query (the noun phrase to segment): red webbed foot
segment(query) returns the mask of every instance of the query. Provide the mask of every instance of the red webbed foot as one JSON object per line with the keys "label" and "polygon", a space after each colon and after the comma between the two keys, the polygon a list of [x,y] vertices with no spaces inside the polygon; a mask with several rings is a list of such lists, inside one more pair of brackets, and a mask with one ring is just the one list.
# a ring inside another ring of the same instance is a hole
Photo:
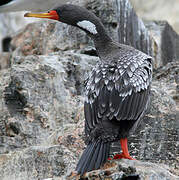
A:
{"label": "red webbed foot", "polygon": [[124,159],[135,160],[137,160],[133,158],[129,155],[126,155],[122,153],[120,154],[115,154],[113,158],[114,159]]}
{"label": "red webbed foot", "polygon": [[137,160],[133,158],[129,155],[127,143],[127,138],[122,138],[124,139],[120,139],[121,146],[122,152],[121,154],[116,154],[111,158],[112,157],[108,158],[108,160],[117,159],[124,159],[135,160]]}
{"label": "red webbed foot", "polygon": [[108,158],[108,160],[119,159],[124,159],[135,160],[137,160],[133,158],[129,155],[125,155],[122,153],[120,154],[116,154],[112,157]]}

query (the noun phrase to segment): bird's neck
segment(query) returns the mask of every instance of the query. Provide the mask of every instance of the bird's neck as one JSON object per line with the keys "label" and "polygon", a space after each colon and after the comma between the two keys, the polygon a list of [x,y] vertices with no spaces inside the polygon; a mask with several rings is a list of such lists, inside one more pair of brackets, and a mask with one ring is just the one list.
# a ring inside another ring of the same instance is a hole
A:
{"label": "bird's neck", "polygon": [[93,40],[94,42],[95,47],[97,51],[99,57],[104,60],[104,59],[108,59],[108,55],[109,57],[111,53],[111,46],[113,41],[112,40],[108,35],[102,23],[101,22],[96,24],[97,30],[97,34],[94,34],[96,35],[90,33],[90,34],[88,33]]}
{"label": "bird's neck", "polygon": [[94,39],[94,43],[97,53],[100,58],[104,60],[107,59],[108,59],[108,57],[110,54],[111,53],[110,50],[111,49],[110,46],[111,41],[106,40],[105,42],[104,38],[102,41],[101,39],[99,40]]}
{"label": "bird's neck", "polygon": [[[83,16],[82,20],[77,21],[76,26],[86,32],[93,40],[98,54],[101,59],[105,59],[110,53],[110,49],[112,40],[107,33],[104,26],[99,18],[94,15],[94,14],[90,12],[85,10]],[[80,18],[81,17],[77,18],[80,19]]]}

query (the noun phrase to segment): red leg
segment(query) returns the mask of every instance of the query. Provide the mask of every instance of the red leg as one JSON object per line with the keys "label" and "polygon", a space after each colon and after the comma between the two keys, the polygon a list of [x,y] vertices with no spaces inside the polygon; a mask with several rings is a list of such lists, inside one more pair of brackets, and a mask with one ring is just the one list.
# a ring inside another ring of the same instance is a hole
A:
{"label": "red leg", "polygon": [[130,156],[128,151],[127,138],[123,138],[125,139],[120,139],[120,141],[122,152],[121,154],[117,154],[112,158],[115,159],[121,159],[124,158],[125,159],[136,160],[131,157]]}

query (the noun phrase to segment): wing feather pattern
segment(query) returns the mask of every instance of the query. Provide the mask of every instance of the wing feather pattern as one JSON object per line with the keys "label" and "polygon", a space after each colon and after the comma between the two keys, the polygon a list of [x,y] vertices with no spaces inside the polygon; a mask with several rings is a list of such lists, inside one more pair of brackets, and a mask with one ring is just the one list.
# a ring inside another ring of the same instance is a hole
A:
{"label": "wing feather pattern", "polygon": [[138,120],[139,117],[145,110],[148,102],[150,90],[150,86],[152,78],[152,58],[140,52],[136,57],[130,58],[126,61],[122,61],[120,60],[113,64],[109,64],[106,62],[102,62],[95,67],[89,77],[86,81],[86,99],[84,108],[85,110],[85,131],[88,135],[93,128],[105,117],[111,120],[115,118],[117,121],[126,120]]}

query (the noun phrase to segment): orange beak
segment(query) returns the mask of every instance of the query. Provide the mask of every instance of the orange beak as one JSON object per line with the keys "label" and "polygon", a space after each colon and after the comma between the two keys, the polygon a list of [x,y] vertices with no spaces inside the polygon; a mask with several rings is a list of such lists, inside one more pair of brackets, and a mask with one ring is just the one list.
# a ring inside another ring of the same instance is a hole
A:
{"label": "orange beak", "polygon": [[53,10],[48,13],[40,13],[36,14],[32,13],[27,13],[23,16],[25,17],[29,17],[42,18],[46,18],[50,19],[59,20],[59,14],[58,16],[57,11]]}

